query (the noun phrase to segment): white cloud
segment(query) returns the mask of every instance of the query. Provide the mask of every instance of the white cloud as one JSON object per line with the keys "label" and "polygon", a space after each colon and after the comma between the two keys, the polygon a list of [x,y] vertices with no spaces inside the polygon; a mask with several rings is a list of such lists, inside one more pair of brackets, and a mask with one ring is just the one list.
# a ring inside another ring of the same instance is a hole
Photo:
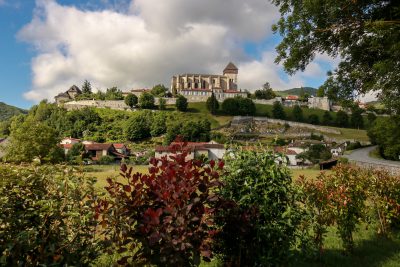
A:
{"label": "white cloud", "polygon": [[266,81],[279,88],[303,85],[306,77],[322,74],[318,63],[311,64],[304,74],[295,75],[288,80],[281,79],[279,75],[281,68],[273,63],[275,53],[267,50],[260,60],[252,60],[242,51],[243,42],[257,42],[271,36],[271,23],[280,16],[275,7],[265,0],[201,0],[136,0],[131,2],[128,9],[124,12],[120,10],[127,1],[122,0],[114,3],[120,3],[117,8],[98,10],[79,9],[72,6],[63,6],[52,0],[37,0],[33,20],[19,32],[18,37],[34,46],[38,54],[32,61],[32,89],[25,94],[26,99],[38,101],[44,98],[50,98],[74,84],[79,85],[87,78],[96,89],[117,86],[122,89],[138,87],[150,87],[158,83],[169,84],[172,75],[185,72],[204,73],[221,73],[226,64],[231,60],[239,66],[239,84],[241,88],[259,88]]}

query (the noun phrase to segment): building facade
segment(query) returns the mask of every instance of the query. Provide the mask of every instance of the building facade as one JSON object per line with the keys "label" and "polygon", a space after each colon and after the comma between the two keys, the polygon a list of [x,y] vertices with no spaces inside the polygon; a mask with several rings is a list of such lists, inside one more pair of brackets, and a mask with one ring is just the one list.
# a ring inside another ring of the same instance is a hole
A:
{"label": "building facade", "polygon": [[234,64],[230,62],[223,71],[223,75],[209,74],[184,74],[173,76],[171,83],[171,92],[174,94],[179,94],[183,95],[187,98],[200,101],[206,101],[208,97],[210,97],[213,92],[218,100],[222,101],[227,98],[231,98],[237,96],[247,97],[247,92],[244,92],[238,89],[238,68]]}

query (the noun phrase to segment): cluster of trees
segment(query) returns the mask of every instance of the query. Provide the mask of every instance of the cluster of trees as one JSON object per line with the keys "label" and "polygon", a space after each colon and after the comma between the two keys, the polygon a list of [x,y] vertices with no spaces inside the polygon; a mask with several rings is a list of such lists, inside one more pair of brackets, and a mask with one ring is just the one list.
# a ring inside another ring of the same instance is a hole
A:
{"label": "cluster of trees", "polygon": [[262,99],[267,100],[275,98],[276,96],[275,92],[274,92],[269,83],[270,82],[266,82],[261,90],[256,90],[254,93],[253,97],[256,99]]}
{"label": "cluster of trees", "polygon": [[[57,145],[60,139],[67,136],[99,142],[108,142],[139,141],[146,138],[166,134],[166,140],[171,141],[178,135],[184,136],[187,141],[210,141],[210,122],[204,119],[192,120],[187,120],[184,115],[178,112],[167,112],[163,111],[153,112],[146,110],[131,112],[103,109],[86,108],[78,110],[68,111],[54,104],[43,101],[30,109],[27,115],[19,115],[1,123],[0,127],[1,135],[8,136],[11,143],[8,148],[5,158],[7,161],[20,162],[30,162],[35,159],[45,162],[55,163],[64,160],[64,152]],[[71,155],[72,159],[80,153],[75,154]]]}
{"label": "cluster of trees", "polygon": [[[256,107],[253,101],[249,98],[237,97],[232,98],[228,98],[223,101],[221,105],[221,110],[223,114],[235,116],[237,115],[242,116],[250,116],[255,115],[256,111]],[[206,106],[208,110],[209,110],[211,114],[217,114],[219,110],[220,106],[214,94],[213,94],[207,99]]]}
{"label": "cluster of trees", "polygon": [[400,116],[393,116],[391,117],[380,117],[376,119],[368,129],[368,135],[372,143],[378,145],[379,151],[383,158],[391,160],[400,160]]}
{"label": "cluster of trees", "polygon": [[[301,107],[297,105],[293,107],[290,114],[286,114],[285,110],[282,104],[278,101],[274,103],[272,109],[272,117],[278,119],[286,119],[290,116],[291,119],[298,122],[304,122],[317,125],[319,124],[329,126],[335,126],[345,128],[350,127],[359,129],[364,127],[364,119],[362,115],[364,111],[358,107],[352,107],[350,116],[344,111],[341,110],[333,114],[337,116],[332,116],[333,112],[325,111],[322,116],[322,120],[317,114],[311,114],[307,117],[304,116],[303,111]],[[377,118],[373,113],[369,113],[372,115],[368,115],[368,123],[371,124]]]}

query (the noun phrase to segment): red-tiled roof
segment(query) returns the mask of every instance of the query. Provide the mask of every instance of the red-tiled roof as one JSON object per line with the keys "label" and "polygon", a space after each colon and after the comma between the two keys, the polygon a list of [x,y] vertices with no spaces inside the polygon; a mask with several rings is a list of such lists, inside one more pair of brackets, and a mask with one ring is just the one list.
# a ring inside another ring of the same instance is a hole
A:
{"label": "red-tiled roof", "polygon": [[124,145],[126,144],[120,143],[115,143],[113,144],[116,149],[121,149],[127,146]]}
{"label": "red-tiled roof", "polygon": [[288,100],[298,100],[299,97],[295,95],[289,95],[285,98]]}
{"label": "red-tiled roof", "polygon": [[286,155],[297,155],[297,153],[293,150],[289,149],[285,147],[276,147],[275,146],[274,151],[278,153],[282,153]]}
{"label": "red-tiled roof", "polygon": [[65,149],[71,149],[73,145],[74,144],[59,144],[59,146]]}
{"label": "red-tiled roof", "polygon": [[183,142],[174,142],[169,146],[157,146],[155,149],[156,152],[170,152],[186,150],[190,152],[197,150],[206,150],[216,148],[222,149],[225,146],[221,144],[212,144],[205,142],[188,142],[185,147]]}
{"label": "red-tiled roof", "polygon": [[96,143],[94,144],[87,144],[86,143],[85,148],[87,151],[92,150],[98,151],[101,150],[107,150],[111,148],[112,146],[113,148],[113,144],[106,144],[100,143]]}
{"label": "red-tiled roof", "polygon": [[130,92],[147,92],[151,91],[151,89],[131,89]]}

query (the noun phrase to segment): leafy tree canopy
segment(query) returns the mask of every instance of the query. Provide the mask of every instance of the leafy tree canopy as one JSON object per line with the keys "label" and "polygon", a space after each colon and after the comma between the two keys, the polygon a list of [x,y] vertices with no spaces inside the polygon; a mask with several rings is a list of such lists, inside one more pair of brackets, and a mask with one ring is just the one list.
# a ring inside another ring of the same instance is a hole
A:
{"label": "leafy tree canopy", "polygon": [[168,90],[169,89],[162,84],[157,84],[159,85],[154,86],[151,91],[151,95],[152,94],[157,97],[164,97],[166,94]]}
{"label": "leafy tree canopy", "polygon": [[179,95],[176,100],[176,108],[180,111],[184,112],[187,111],[188,103],[187,99],[184,96],[180,95]]}
{"label": "leafy tree canopy", "polygon": [[278,55],[275,62],[283,62],[283,66],[290,75],[299,70],[303,71],[314,58],[316,53],[325,53],[334,57],[339,56],[342,60],[338,68],[330,76],[327,82],[330,90],[336,91],[341,98],[351,99],[357,94],[363,94],[371,91],[379,92],[379,96],[388,107],[400,112],[400,73],[397,69],[400,65],[400,2],[395,0],[381,1],[374,0],[358,1],[338,1],[332,0],[315,1],[271,0],[279,9],[282,17],[273,27],[273,32],[279,32],[284,38],[277,48]]}
{"label": "leafy tree canopy", "polygon": [[141,94],[139,98],[139,104],[141,108],[146,109],[153,109],[154,107],[155,100],[153,95],[151,93],[145,92]]}
{"label": "leafy tree canopy", "polygon": [[262,90],[256,90],[254,94],[255,98],[258,99],[266,99],[266,100],[275,98],[276,96],[275,92],[272,89],[269,83],[270,82],[266,82],[263,86]]}
{"label": "leafy tree canopy", "polygon": [[279,119],[285,119],[286,117],[286,115],[282,105],[280,102],[276,101],[277,102],[274,102],[272,109],[272,114],[274,118]]}
{"label": "leafy tree canopy", "polygon": [[129,93],[125,98],[125,104],[132,108],[138,103],[138,97],[135,95],[131,93]]}

